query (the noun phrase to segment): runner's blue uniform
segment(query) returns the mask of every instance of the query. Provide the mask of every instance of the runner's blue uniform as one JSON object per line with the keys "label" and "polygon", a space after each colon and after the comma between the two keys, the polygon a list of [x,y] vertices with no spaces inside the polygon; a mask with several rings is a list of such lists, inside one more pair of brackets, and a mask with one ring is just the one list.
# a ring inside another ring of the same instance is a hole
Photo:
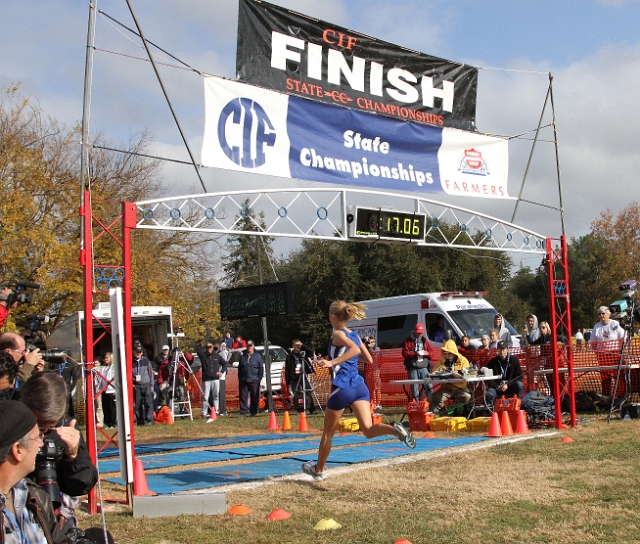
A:
{"label": "runner's blue uniform", "polygon": [[[358,354],[352,358],[337,365],[331,367],[332,379],[332,389],[327,404],[327,408],[334,410],[342,410],[347,406],[356,401],[362,400],[370,402],[370,393],[362,377],[358,372]],[[328,354],[331,360],[339,357],[347,351],[347,346],[336,346],[331,343],[328,349]],[[360,339],[355,331],[348,331],[342,328],[342,332],[360,348],[361,344]]]}

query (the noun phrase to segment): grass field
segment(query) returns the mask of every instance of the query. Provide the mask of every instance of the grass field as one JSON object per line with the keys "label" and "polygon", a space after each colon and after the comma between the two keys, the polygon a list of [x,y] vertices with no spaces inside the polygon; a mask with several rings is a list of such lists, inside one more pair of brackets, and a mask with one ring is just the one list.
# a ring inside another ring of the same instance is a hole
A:
{"label": "grass field", "polygon": [[[640,542],[640,477],[638,471],[640,444],[640,420],[606,422],[594,418],[576,428],[546,437],[479,449],[456,451],[388,466],[362,466],[350,471],[338,470],[321,482],[312,481],[301,473],[298,480],[272,481],[252,489],[227,489],[227,505],[242,504],[252,511],[248,516],[183,516],[172,518],[134,519],[127,507],[108,507],[106,517],[108,527],[118,543],[267,543],[271,544],[330,543],[394,543],[403,537],[414,544],[427,543],[627,543]],[[266,431],[268,415],[255,418],[222,418],[210,426],[201,421],[179,421],[176,425],[136,428],[136,440],[140,442]],[[343,527],[332,531],[316,531],[312,528],[323,518],[332,518]],[[264,518],[275,508],[282,508],[293,515],[287,521],[269,521]],[[85,516],[80,521],[81,526],[100,525],[100,518]],[[312,430],[321,428],[322,417],[308,417]],[[573,443],[561,443],[563,436],[571,436]],[[108,497],[117,491],[115,487],[104,491]]]}

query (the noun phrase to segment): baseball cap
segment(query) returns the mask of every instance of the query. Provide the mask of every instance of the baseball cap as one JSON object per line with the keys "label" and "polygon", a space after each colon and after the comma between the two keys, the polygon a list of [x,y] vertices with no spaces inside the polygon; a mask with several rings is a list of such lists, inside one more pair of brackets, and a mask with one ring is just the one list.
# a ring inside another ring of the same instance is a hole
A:
{"label": "baseball cap", "polygon": [[255,345],[253,341],[252,340],[248,340],[247,342],[247,346],[253,346]]}
{"label": "baseball cap", "polygon": [[14,400],[4,400],[0,402],[0,448],[12,445],[26,435],[37,423],[36,417],[24,403]]}
{"label": "baseball cap", "polygon": [[170,350],[170,347],[167,345],[163,345],[162,348],[163,352],[165,350]]}
{"label": "baseball cap", "polygon": [[141,345],[141,341],[139,339],[135,339],[137,340],[134,340],[134,345]]}
{"label": "baseball cap", "polygon": [[497,349],[508,349],[508,346],[505,341],[499,341],[497,344]]}
{"label": "baseball cap", "polygon": [[419,324],[416,324],[414,329],[416,333],[424,333],[424,327],[422,324],[418,323]]}
{"label": "baseball cap", "polygon": [[137,346],[134,350],[135,353],[142,353],[143,351],[141,347],[139,346]]}

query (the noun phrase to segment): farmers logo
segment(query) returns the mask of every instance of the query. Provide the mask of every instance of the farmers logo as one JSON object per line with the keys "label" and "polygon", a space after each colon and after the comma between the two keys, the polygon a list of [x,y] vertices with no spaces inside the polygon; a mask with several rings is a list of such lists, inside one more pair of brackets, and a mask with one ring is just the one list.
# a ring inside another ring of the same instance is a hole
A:
{"label": "farmers logo", "polygon": [[465,150],[463,155],[460,159],[458,165],[458,170],[463,173],[486,176],[490,173],[486,162],[482,157],[482,153],[472,148],[472,149]]}
{"label": "farmers logo", "polygon": [[258,168],[266,162],[266,148],[275,146],[276,135],[273,125],[262,107],[251,99],[243,98],[236,98],[231,101],[223,108],[218,121],[218,138],[221,148],[228,158],[236,164],[245,168]]}

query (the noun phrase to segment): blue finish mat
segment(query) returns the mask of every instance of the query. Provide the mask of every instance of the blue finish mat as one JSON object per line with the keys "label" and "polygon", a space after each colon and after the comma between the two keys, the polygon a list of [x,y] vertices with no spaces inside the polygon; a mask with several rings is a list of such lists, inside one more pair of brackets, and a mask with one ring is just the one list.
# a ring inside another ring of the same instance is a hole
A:
{"label": "blue finish mat", "polygon": [[[207,439],[188,440],[177,442],[173,442],[154,444],[136,444],[135,448],[136,454],[149,454],[166,452],[181,449],[185,449],[203,447],[212,447],[235,443],[253,442],[273,440],[309,437],[314,436],[310,434],[286,434],[269,434],[211,438]],[[117,448],[108,448],[101,452],[98,457],[100,458],[109,457],[116,457],[120,454]]]}
{"label": "blue finish mat", "polygon": [[[198,489],[204,489],[228,484],[259,480],[301,472],[301,460],[314,460],[316,456],[315,452],[306,459],[293,457],[236,465],[229,465],[222,467],[195,469],[163,474],[151,474],[146,476],[149,489],[160,494],[167,494]],[[482,441],[488,438],[480,436],[468,436],[470,437],[450,438],[418,439],[416,449],[410,449],[398,442],[379,444],[375,443],[332,451],[329,458],[330,467],[334,467],[380,459],[386,459],[426,451],[464,445]],[[122,484],[119,478],[106,478],[107,481]]]}
{"label": "blue finish mat", "polygon": [[[211,451],[206,450],[172,454],[135,458],[142,461],[145,470],[152,469],[172,467],[172,466],[213,462],[244,458],[245,456],[236,453],[224,451]],[[118,458],[117,460],[98,460],[98,468],[101,473],[120,472],[120,462]]]}

